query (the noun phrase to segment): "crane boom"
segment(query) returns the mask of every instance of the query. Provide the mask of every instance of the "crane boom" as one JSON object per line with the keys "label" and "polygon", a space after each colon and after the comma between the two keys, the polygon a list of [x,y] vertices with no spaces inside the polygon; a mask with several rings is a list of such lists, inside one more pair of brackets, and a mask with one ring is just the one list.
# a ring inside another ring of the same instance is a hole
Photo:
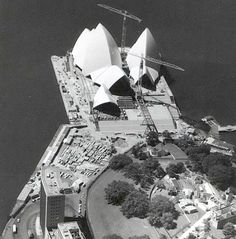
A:
{"label": "crane boom", "polygon": [[109,6],[104,4],[97,4],[98,6],[114,12],[118,14],[122,15],[137,21],[140,22],[143,20],[125,10],[120,10]]}
{"label": "crane boom", "polygon": [[142,60],[146,60],[157,64],[162,65],[175,69],[182,71],[186,71],[184,69],[178,66],[164,61],[150,57],[146,56],[147,57],[141,56],[127,51],[125,52],[131,55],[142,59]]}

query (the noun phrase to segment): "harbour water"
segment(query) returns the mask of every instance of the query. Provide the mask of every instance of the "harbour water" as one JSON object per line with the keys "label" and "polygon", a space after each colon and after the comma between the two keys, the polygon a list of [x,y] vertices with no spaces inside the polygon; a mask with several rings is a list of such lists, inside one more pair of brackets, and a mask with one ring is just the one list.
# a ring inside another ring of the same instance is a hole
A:
{"label": "harbour water", "polygon": [[[18,0],[12,1],[0,0],[0,127],[0,186],[1,190],[0,203],[0,231],[2,231],[10,211],[20,190],[29,177],[60,124],[67,122],[66,116],[50,60],[50,55],[64,55],[67,49],[72,47],[76,39],[85,27],[94,28],[98,22],[102,22],[112,34],[118,43],[120,43],[122,20],[119,15],[113,14],[97,7],[95,3],[103,3],[119,8],[124,8],[143,19],[143,23],[128,21],[127,28],[127,44],[132,44],[147,25],[160,46],[160,50],[165,60],[185,68],[186,72],[169,71],[174,81],[171,85],[172,89],[182,113],[195,118],[200,118],[206,115],[214,115],[221,125],[236,124],[236,82],[236,2],[232,0],[181,0],[177,1],[165,0],[152,1],[134,0],[125,1],[105,0],[98,1],[90,0],[83,1],[79,0]],[[224,134],[225,138],[236,145],[236,133]]]}

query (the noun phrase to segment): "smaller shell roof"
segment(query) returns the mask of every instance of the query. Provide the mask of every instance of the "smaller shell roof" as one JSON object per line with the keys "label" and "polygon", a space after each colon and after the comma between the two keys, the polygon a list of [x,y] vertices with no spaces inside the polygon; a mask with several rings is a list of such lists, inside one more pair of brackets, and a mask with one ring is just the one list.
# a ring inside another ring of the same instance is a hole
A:
{"label": "smaller shell roof", "polygon": [[[156,79],[157,79],[159,75],[157,71],[154,69],[150,67],[146,67],[143,69],[142,82],[142,86],[150,90],[154,90],[156,89],[155,85]],[[139,70],[140,66],[136,66],[136,67],[131,68],[130,72],[130,76],[134,79],[134,84],[137,84],[139,80]]]}
{"label": "smaller shell roof", "polygon": [[98,90],[94,97],[94,100],[93,109],[95,109],[104,113],[107,114],[119,117],[120,115],[120,109],[117,104],[116,100],[111,94],[109,90],[103,85],[101,85]]}
{"label": "smaller shell roof", "polygon": [[100,85],[104,85],[113,95],[123,96],[127,96],[134,95],[134,93],[130,86],[129,79],[126,75],[122,69],[115,65],[114,65],[105,69],[103,68],[99,70],[93,74],[90,75],[94,83],[100,86]]}

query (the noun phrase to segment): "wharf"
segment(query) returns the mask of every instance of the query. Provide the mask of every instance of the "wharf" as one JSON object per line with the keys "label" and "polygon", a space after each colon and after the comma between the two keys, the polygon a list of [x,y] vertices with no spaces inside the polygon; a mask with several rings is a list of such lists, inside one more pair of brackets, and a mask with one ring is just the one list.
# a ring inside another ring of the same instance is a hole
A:
{"label": "wharf", "polygon": [[[146,127],[144,123],[145,120],[140,109],[136,109],[122,108],[122,110],[128,118],[125,120],[118,118],[113,118],[107,115],[102,118],[103,114],[98,113],[101,115],[96,125],[95,117],[92,111],[93,100],[98,88],[96,85],[94,85],[91,79],[85,77],[79,69],[72,65],[68,57],[64,57],[52,56],[51,58],[57,80],[70,124],[75,125],[82,125],[87,126],[93,133],[97,130],[109,135],[114,133],[114,127],[117,132],[124,132],[140,134],[145,132]],[[159,133],[165,130],[175,133],[177,129],[176,121],[179,120],[180,112],[174,101],[174,97],[164,77],[161,77],[156,87],[156,91],[150,91],[143,88],[143,93],[144,99],[147,103],[147,108]]]}
{"label": "wharf", "polygon": [[67,71],[66,64],[67,66],[67,58],[65,57],[52,56],[51,59],[60,91],[64,104],[65,108],[70,124],[84,127],[88,126],[91,130],[95,129],[95,125],[91,121],[90,108],[91,96],[90,92],[92,87],[89,84],[89,79],[85,79],[82,73],[76,76],[70,72],[72,71]]}
{"label": "wharf", "polygon": [[219,126],[218,130],[220,131],[218,132],[232,132],[236,131],[236,125],[229,125],[225,126]]}

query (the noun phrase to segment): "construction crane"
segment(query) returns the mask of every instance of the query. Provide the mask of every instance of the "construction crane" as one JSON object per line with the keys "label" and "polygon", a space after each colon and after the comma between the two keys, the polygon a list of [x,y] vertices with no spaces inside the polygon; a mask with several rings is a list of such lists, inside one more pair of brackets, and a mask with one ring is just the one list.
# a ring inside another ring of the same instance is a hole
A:
{"label": "construction crane", "polygon": [[128,51],[126,51],[127,54],[140,58],[143,60],[145,60],[161,65],[169,67],[177,70],[184,71],[185,71],[184,69],[178,66],[164,61],[154,58],[148,56],[144,57],[142,54],[141,56],[133,53],[131,53]]}
{"label": "construction crane", "polygon": [[108,10],[116,13],[123,16],[122,34],[121,45],[121,53],[122,61],[126,60],[125,59],[125,54],[126,54],[125,50],[126,32],[126,19],[129,18],[138,21],[139,23],[143,20],[125,10],[120,10],[109,6],[104,4],[97,4],[98,6]]}
{"label": "construction crane", "polygon": [[151,115],[145,103],[142,93],[142,83],[143,67],[144,59],[142,56],[141,59],[139,71],[139,79],[137,88],[135,96],[136,100],[137,103],[140,109],[143,116],[144,120],[142,124],[142,125],[146,125],[147,128],[146,129],[145,134],[147,135],[148,132],[152,131],[158,133],[157,129],[153,120],[152,119]]}
{"label": "construction crane", "polygon": [[157,64],[162,65],[175,69],[182,71],[186,71],[184,69],[180,67],[170,63],[157,59],[149,57],[148,56],[144,57],[143,54],[141,56],[127,51],[128,54],[132,55],[141,59],[140,63],[139,72],[139,77],[136,93],[135,95],[137,104],[138,104],[144,118],[144,120],[142,124],[147,126],[145,133],[146,134],[151,131],[158,133],[156,126],[147,107],[143,97],[142,90],[142,83],[143,69],[144,61],[146,60]]}

